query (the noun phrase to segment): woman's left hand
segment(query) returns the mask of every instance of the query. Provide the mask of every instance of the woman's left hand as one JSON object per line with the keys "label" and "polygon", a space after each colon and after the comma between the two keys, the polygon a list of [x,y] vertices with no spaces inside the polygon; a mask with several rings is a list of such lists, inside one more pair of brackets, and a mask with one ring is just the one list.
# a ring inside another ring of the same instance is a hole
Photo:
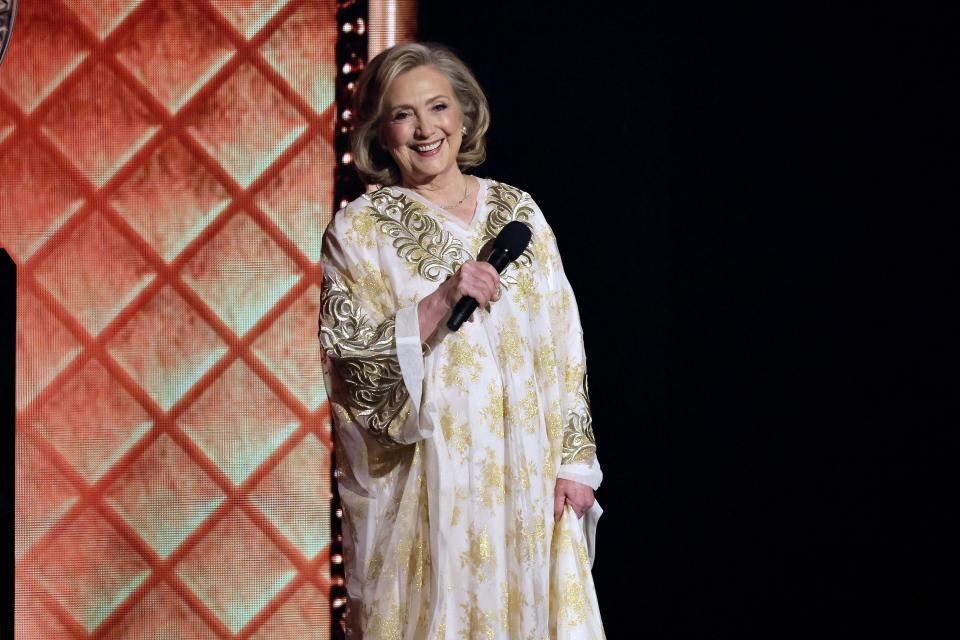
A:
{"label": "woman's left hand", "polygon": [[555,487],[554,511],[555,521],[559,521],[562,516],[565,504],[570,504],[576,513],[578,518],[582,517],[584,512],[591,508],[595,501],[593,489],[587,485],[570,480],[558,478]]}

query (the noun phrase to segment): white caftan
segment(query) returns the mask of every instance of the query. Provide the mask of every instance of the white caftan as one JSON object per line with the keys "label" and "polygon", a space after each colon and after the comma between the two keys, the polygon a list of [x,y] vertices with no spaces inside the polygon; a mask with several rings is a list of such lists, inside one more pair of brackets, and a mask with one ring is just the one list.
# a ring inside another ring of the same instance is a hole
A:
{"label": "white caftan", "polygon": [[[475,217],[468,226],[407,189],[389,186],[359,198],[336,214],[325,235],[323,249],[324,276],[320,336],[326,357],[326,383],[334,421],[352,635],[365,640],[491,640],[599,639],[604,637],[591,573],[593,532],[599,507],[578,520],[569,507],[559,525],[553,521],[553,494],[558,475],[598,487],[601,477],[591,425],[581,327],[574,297],[565,276],[553,234],[530,195],[492,180],[480,180]],[[502,296],[454,333],[442,326],[426,346],[421,348],[416,303],[432,292],[467,259],[475,259],[508,221],[525,221],[534,232],[528,250],[501,275]]]}

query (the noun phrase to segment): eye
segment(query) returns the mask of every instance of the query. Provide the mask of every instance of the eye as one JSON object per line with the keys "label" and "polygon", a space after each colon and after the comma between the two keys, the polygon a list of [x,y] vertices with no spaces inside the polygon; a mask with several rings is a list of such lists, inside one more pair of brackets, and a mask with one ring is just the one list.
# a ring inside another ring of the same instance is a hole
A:
{"label": "eye", "polygon": [[447,109],[448,107],[446,103],[441,102],[434,105],[433,109],[436,111],[442,111]]}
{"label": "eye", "polygon": [[405,119],[409,116],[409,112],[401,110],[397,112],[393,115],[393,121],[400,121]]}

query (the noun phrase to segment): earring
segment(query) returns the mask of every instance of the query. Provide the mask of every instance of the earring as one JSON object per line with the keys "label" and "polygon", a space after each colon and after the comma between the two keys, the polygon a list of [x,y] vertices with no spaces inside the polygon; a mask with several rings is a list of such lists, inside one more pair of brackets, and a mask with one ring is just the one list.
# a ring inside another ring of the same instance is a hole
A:
{"label": "earring", "polygon": [[465,136],[467,135],[467,129],[465,125],[461,128],[462,135]]}

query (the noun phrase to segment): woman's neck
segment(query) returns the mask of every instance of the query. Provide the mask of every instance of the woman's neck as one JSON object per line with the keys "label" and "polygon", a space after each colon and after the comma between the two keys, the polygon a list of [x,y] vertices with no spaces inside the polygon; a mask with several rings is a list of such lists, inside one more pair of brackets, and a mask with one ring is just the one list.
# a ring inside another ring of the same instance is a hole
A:
{"label": "woman's neck", "polygon": [[467,177],[458,170],[434,177],[427,181],[421,182],[410,180],[404,180],[404,186],[418,193],[432,202],[442,205],[455,202],[462,199],[467,182]]}

